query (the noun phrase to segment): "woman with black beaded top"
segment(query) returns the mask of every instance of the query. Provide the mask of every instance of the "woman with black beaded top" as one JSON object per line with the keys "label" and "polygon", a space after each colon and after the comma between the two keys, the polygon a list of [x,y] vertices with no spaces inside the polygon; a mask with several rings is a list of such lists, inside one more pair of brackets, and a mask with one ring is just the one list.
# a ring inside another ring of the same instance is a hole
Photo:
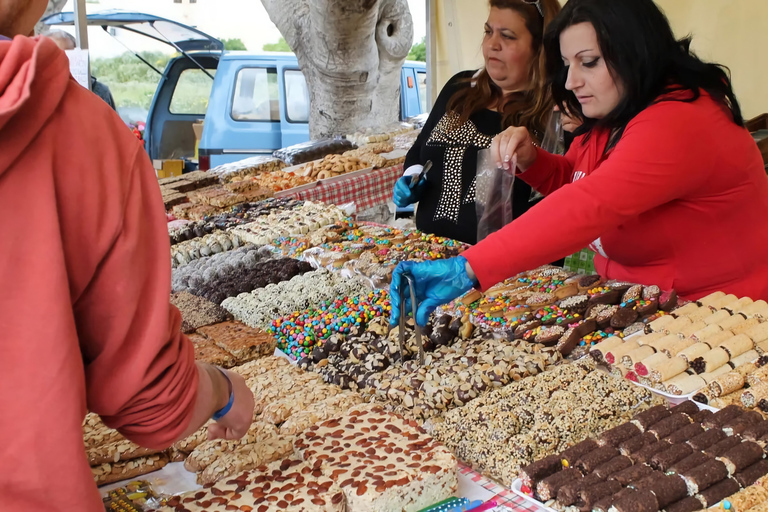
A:
{"label": "woman with black beaded top", "polygon": [[[404,176],[396,184],[393,196],[395,204],[402,207],[418,202],[416,225],[422,231],[463,241],[472,244],[477,243],[477,219],[475,211],[475,182],[478,151],[489,147],[494,136],[510,126],[525,126],[540,143],[554,104],[545,89],[542,41],[545,27],[560,11],[558,0],[490,0],[490,13],[486,23],[482,48],[485,64],[478,72],[468,71],[457,74],[443,88],[420,135],[406,157]],[[513,212],[516,219],[532,206],[531,186],[517,179],[513,191]],[[433,163],[432,169],[420,183],[411,189],[409,185],[413,175],[419,174],[427,160]]]}

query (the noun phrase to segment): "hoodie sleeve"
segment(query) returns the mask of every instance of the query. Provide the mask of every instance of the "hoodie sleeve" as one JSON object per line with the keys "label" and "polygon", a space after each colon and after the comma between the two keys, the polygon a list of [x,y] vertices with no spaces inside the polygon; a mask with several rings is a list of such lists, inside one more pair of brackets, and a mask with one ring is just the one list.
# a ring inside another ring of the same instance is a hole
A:
{"label": "hoodie sleeve", "polygon": [[140,147],[135,155],[123,201],[122,222],[116,236],[88,286],[75,305],[75,317],[85,364],[88,409],[102,416],[104,422],[138,444],[154,448],[166,448],[181,436],[191,420],[196,398],[198,379],[191,342],[180,332],[180,313],[169,304],[170,288],[170,247],[162,201],[156,176],[146,155]]}

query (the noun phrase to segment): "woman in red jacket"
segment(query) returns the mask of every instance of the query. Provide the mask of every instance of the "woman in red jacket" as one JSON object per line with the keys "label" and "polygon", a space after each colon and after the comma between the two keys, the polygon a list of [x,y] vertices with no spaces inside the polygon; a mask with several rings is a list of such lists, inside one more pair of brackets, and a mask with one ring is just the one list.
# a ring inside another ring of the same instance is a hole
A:
{"label": "woman in red jacket", "polygon": [[399,319],[400,305],[396,301],[405,271],[415,276],[416,295],[421,302],[417,320],[424,325],[432,309],[478,285],[484,289],[517,273],[557,259],[589,245],[596,251],[595,265],[605,277],[674,289],[684,298],[695,299],[717,290],[758,299],[768,299],[768,180],[759,151],[743,123],[742,115],[726,71],[718,65],[703,62],[689,51],[689,40],[676,41],[666,18],[652,0],[570,0],[549,27],[545,40],[549,77],[556,103],[584,122],[569,152],[562,158],[537,149],[525,128],[510,128],[495,138],[491,151],[501,167],[517,170],[521,178],[548,197],[517,220],[464,253],[463,257],[437,262],[400,264],[393,277],[393,324]]}

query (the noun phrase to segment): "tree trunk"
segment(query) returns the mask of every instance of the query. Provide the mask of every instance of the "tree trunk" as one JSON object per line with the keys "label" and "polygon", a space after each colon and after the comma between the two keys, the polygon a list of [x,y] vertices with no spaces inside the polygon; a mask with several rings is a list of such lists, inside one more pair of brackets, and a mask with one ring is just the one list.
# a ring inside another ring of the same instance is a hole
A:
{"label": "tree trunk", "polygon": [[413,35],[413,24],[407,0],[261,0],[273,21],[297,56],[299,64],[307,80],[310,99],[310,137],[316,138],[353,133],[357,130],[394,122],[399,119],[401,67],[412,45]]}
{"label": "tree trunk", "polygon": [[[48,16],[62,11],[68,0],[49,0],[48,5],[44,14],[43,18]],[[40,34],[46,31],[47,27],[41,23],[39,21],[35,28],[35,33]]]}

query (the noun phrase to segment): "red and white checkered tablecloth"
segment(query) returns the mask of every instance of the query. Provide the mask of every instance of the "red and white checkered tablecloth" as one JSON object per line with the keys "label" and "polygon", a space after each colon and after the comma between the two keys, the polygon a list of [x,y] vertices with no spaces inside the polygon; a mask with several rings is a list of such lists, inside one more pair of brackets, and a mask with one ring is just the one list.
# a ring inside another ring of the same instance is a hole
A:
{"label": "red and white checkered tablecloth", "polygon": [[523,499],[515,494],[509,489],[487,478],[473,470],[472,468],[462,463],[459,463],[459,473],[464,476],[469,478],[474,484],[479,486],[495,496],[493,497],[500,506],[510,510],[526,512],[541,512],[539,508]]}
{"label": "red and white checkered tablecloth", "polygon": [[394,166],[376,170],[361,176],[355,176],[328,184],[321,182],[311,189],[299,191],[289,195],[301,200],[319,201],[329,204],[341,205],[354,202],[358,212],[384,204],[391,200],[395,183],[403,174],[403,164]]}

